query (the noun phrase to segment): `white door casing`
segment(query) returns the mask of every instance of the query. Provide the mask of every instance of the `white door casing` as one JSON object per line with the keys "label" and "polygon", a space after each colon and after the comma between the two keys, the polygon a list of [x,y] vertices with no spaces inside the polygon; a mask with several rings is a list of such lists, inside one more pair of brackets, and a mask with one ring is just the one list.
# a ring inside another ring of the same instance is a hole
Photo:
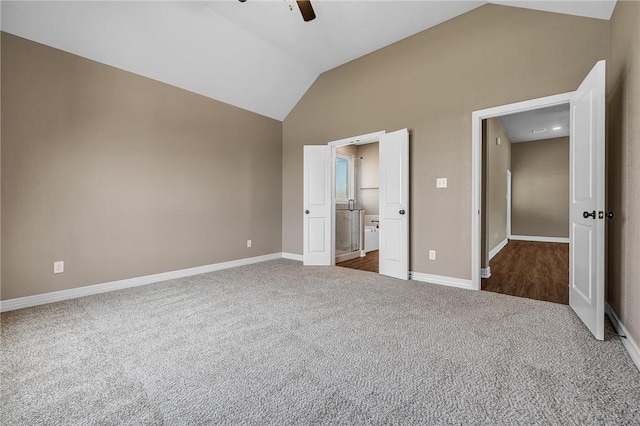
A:
{"label": "white door casing", "polygon": [[570,243],[569,304],[578,316],[597,339],[604,340],[604,221],[605,145],[605,60],[598,62],[587,76],[575,93],[571,106],[570,196]]}
{"label": "white door casing", "polygon": [[331,235],[332,229],[332,175],[332,154],[331,147],[324,145],[304,146],[304,155],[303,172],[304,178],[303,201],[303,265],[332,265]]}
{"label": "white door casing", "polygon": [[512,188],[512,174],[510,170],[507,170],[507,192],[506,196],[507,202],[506,200],[507,205],[506,220],[506,237],[508,241],[511,237],[511,228],[512,212],[511,208]]}
{"label": "white door casing", "polygon": [[472,176],[471,231],[471,269],[472,289],[481,290],[481,233],[482,179],[482,120],[499,117],[505,115],[571,103],[575,95],[575,91],[560,94],[503,105],[472,112]]}
{"label": "white door casing", "polygon": [[379,141],[380,162],[379,217],[380,222],[379,243],[379,273],[385,275],[405,280],[409,279],[409,138],[407,128],[382,135]]}

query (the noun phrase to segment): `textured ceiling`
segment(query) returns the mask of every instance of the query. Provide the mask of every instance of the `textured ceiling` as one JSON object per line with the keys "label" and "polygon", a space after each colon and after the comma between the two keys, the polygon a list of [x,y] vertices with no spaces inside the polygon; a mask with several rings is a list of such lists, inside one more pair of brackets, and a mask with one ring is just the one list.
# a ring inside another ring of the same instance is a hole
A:
{"label": "textured ceiling", "polygon": [[[313,0],[317,20],[304,23],[294,3],[292,12],[286,0],[249,0],[243,3],[234,0],[201,2],[183,1],[61,1],[2,1],[2,30],[50,46],[179,87],[282,121],[321,73],[483,5],[487,1],[354,1]],[[495,3],[605,19],[609,19],[616,1],[567,1],[500,1]]]}

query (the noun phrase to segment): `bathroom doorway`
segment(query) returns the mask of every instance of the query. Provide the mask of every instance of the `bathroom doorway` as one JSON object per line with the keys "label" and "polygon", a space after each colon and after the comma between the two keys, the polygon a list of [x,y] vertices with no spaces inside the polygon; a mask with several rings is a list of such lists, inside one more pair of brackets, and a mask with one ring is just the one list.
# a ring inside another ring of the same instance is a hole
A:
{"label": "bathroom doorway", "polygon": [[351,144],[336,147],[336,151],[334,168],[335,172],[335,240],[335,262],[337,266],[379,273],[379,142],[373,142],[360,145]]}
{"label": "bathroom doorway", "polygon": [[391,132],[381,131],[355,137],[333,141],[325,145],[305,145],[303,153],[303,265],[335,265],[335,223],[336,219],[335,178],[335,166],[336,148],[345,145],[362,145],[378,142],[379,164],[379,273],[388,276],[404,280],[409,280],[409,224],[410,220],[409,189],[409,132],[406,128]]}

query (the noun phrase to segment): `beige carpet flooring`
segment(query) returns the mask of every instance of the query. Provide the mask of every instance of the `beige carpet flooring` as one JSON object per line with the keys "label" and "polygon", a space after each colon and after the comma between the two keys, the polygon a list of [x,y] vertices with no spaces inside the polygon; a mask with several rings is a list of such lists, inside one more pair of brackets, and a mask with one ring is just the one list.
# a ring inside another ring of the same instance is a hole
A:
{"label": "beige carpet flooring", "polygon": [[617,337],[608,335],[606,341],[596,341],[567,306],[481,291],[477,292],[385,277],[375,274],[336,267],[303,267],[297,261],[277,260],[1,314],[0,425],[152,424],[156,425],[413,424],[507,425],[522,424],[577,425],[637,425],[640,418],[640,374]]}

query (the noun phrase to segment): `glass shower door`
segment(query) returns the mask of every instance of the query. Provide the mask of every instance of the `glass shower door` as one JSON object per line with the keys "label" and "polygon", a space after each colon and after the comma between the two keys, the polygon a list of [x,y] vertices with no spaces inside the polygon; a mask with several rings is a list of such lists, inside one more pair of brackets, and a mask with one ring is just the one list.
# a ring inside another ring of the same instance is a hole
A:
{"label": "glass shower door", "polygon": [[348,253],[360,250],[360,217],[361,209],[349,209],[348,206],[336,208],[336,255]]}

